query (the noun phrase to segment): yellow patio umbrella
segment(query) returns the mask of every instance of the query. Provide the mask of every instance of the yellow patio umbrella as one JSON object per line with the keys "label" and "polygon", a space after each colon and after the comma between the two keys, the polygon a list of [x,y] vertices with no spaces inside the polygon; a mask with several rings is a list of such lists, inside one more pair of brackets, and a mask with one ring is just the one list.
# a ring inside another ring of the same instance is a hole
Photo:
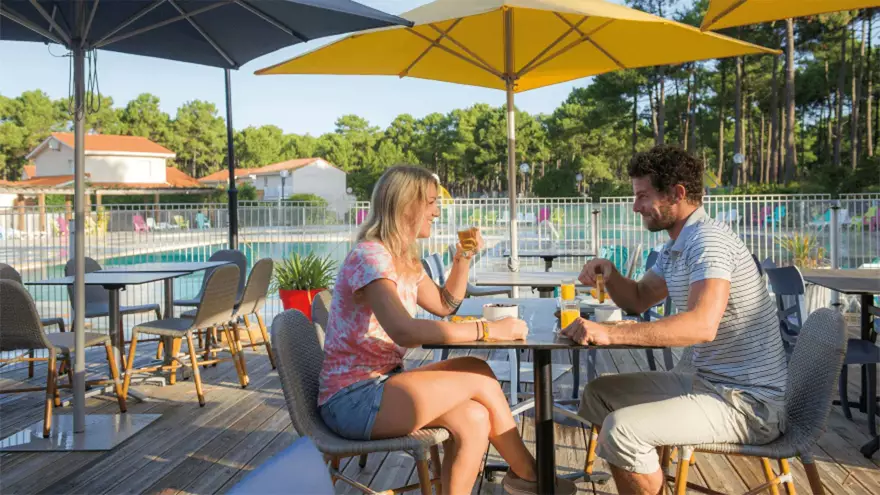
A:
{"label": "yellow patio umbrella", "polygon": [[710,0],[710,4],[701,26],[701,30],[715,30],[725,28],[773,21],[839,11],[876,7],[880,7],[880,1],[876,0]]}
{"label": "yellow patio umbrella", "polygon": [[[508,182],[511,218],[516,218],[516,174],[514,104],[514,93],[621,69],[672,64],[750,54],[773,53],[777,51],[712,33],[603,0],[438,0],[400,15],[414,23],[413,27],[364,31],[269,67],[256,71],[257,75],[280,74],[389,75],[436,80],[505,90],[507,94],[508,130]],[[518,270],[517,221],[509,223],[510,247],[509,270]]]}

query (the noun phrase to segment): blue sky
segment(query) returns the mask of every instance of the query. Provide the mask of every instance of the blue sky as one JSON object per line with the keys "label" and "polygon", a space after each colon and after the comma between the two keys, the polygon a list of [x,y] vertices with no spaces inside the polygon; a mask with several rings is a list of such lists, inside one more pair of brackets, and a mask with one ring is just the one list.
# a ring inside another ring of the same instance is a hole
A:
{"label": "blue sky", "polygon": [[[273,123],[287,132],[318,135],[333,130],[335,120],[341,115],[351,113],[367,118],[372,124],[385,128],[398,114],[407,113],[420,117],[433,112],[444,112],[482,102],[497,106],[504,104],[505,97],[502,91],[431,81],[390,77],[326,76],[254,76],[254,70],[282,61],[327,42],[329,38],[280,50],[251,62],[238,71],[233,71],[233,122],[236,129]],[[158,59],[98,51],[99,88],[102,94],[112,97],[116,106],[121,106],[141,93],[148,92],[159,96],[163,110],[173,115],[177,107],[189,100],[199,99],[214,102],[225,117],[223,70]],[[13,98],[25,90],[41,89],[54,98],[68,96],[69,62],[60,46],[6,41],[0,44],[0,94]],[[517,107],[532,113],[549,113],[567,97],[573,87],[587,84],[589,80],[585,79],[517,94]],[[423,4],[427,0],[359,0],[363,3],[387,12],[398,14]]]}

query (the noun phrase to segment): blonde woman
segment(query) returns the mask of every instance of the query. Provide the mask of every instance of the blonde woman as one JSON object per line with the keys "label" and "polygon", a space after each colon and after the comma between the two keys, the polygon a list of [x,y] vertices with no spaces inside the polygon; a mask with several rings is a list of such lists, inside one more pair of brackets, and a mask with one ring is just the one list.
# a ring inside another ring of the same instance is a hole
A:
{"label": "blonde woman", "polygon": [[[426,427],[444,427],[452,436],[445,445],[441,476],[444,492],[454,495],[471,493],[485,452],[490,442],[511,467],[502,484],[510,494],[537,493],[535,461],[523,443],[500,385],[485,361],[470,357],[450,359],[411,370],[403,370],[406,349],[434,343],[468,342],[482,339],[523,340],[528,330],[525,322],[513,318],[494,322],[486,328],[479,322],[455,323],[414,318],[418,306],[440,317],[454,313],[465,294],[471,254],[458,247],[446,285],[440,288],[424,273],[419,260],[417,239],[430,237],[432,222],[440,216],[437,179],[427,169],[400,165],[385,172],[374,187],[370,213],[358,235],[357,244],[343,262],[336,281],[325,343],[325,358],[320,379],[319,406],[324,422],[341,436],[359,440],[398,437]],[[557,493],[575,493],[574,483],[560,479]],[[478,234],[478,250],[484,243]]]}

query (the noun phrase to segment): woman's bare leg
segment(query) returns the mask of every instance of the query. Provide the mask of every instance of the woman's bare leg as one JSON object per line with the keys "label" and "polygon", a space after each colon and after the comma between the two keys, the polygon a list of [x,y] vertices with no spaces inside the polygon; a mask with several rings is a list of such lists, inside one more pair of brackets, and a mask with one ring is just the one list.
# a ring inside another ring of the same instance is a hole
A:
{"label": "woman's bare leg", "polygon": [[441,479],[443,492],[453,495],[470,493],[478,474],[483,455],[488,447],[489,423],[489,414],[485,407],[474,401],[468,400],[447,412],[426,426],[431,427],[444,427],[450,432],[451,440],[444,443],[444,456],[442,464]]}
{"label": "woman's bare leg", "polygon": [[[446,360],[393,376],[385,384],[382,402],[372,430],[372,438],[387,438],[405,435],[427,426],[445,426],[437,421],[443,421],[445,414],[471,401],[481,404],[488,413],[488,439],[517,475],[523,479],[532,480],[536,478],[534,458],[523,443],[500,385],[487,364],[480,359],[467,357]],[[480,435],[479,426],[475,425],[466,435]]]}

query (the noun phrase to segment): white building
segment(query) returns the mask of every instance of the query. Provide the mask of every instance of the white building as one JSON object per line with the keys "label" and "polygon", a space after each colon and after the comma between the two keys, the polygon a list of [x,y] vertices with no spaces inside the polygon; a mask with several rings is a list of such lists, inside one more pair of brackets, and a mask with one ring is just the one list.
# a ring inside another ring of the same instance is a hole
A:
{"label": "white building", "polygon": [[[235,169],[236,182],[240,184],[248,182],[254,185],[257,190],[261,192],[263,200],[276,200],[280,198],[287,198],[295,194],[314,194],[326,200],[337,213],[341,214],[348,210],[351,198],[347,191],[347,174],[323,159],[317,158],[307,158],[290,160],[254,169]],[[201,184],[214,186],[224,186],[228,184],[228,171],[223,170],[199,179]]]}
{"label": "white building", "polygon": [[[85,140],[85,173],[92,184],[149,185],[172,185],[168,178],[166,161],[175,157],[173,152],[143,137],[111,135],[86,135]],[[34,163],[34,167],[25,169],[26,180],[43,179],[43,183],[55,182],[62,183],[61,178],[72,178],[74,171],[74,135],[70,133],[53,133],[30,153],[26,158]],[[55,180],[45,180],[51,177]]]}

